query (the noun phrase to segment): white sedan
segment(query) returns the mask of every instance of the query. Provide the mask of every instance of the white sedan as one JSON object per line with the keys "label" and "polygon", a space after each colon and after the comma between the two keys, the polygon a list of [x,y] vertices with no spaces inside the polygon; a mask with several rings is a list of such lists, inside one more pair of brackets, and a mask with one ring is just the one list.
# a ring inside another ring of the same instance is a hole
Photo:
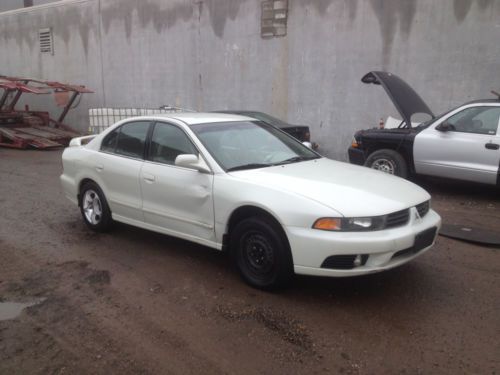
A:
{"label": "white sedan", "polygon": [[216,249],[230,252],[243,279],[256,288],[272,288],[286,284],[294,274],[330,276],[355,276],[386,270],[404,264],[432,247],[441,223],[439,215],[430,208],[430,196],[426,191],[406,180],[377,171],[324,158],[279,129],[247,117],[235,115],[191,113],[130,118],[119,122],[98,135],[74,139],[62,155],[64,171],[60,178],[65,195],[79,206],[85,223],[93,230],[104,231],[117,221],[199,243]]}

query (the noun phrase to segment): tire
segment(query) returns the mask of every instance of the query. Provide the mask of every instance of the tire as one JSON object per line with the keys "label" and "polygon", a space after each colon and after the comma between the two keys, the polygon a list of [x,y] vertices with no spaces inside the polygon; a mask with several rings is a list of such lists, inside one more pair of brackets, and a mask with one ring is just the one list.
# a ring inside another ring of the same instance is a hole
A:
{"label": "tire", "polygon": [[281,227],[271,219],[264,217],[250,217],[238,223],[230,235],[230,249],[233,260],[241,276],[246,283],[255,288],[266,290],[271,290],[281,288],[289,284],[294,274],[293,269],[293,261],[286,236]]}
{"label": "tire", "polygon": [[404,178],[408,178],[408,169],[407,164],[405,160],[401,154],[396,151],[388,149],[382,149],[374,152],[370,154],[366,160],[365,165],[370,168],[378,170]]}
{"label": "tire", "polygon": [[79,203],[81,214],[86,225],[93,230],[97,232],[106,232],[111,228],[112,222],[111,212],[108,205],[105,197],[102,191],[96,183],[92,182],[86,182],[81,189],[79,197]]}

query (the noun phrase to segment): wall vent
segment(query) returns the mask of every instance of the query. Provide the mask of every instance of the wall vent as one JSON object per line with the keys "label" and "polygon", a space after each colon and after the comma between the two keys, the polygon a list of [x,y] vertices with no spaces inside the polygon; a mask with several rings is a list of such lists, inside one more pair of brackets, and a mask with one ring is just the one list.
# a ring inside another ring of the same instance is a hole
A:
{"label": "wall vent", "polygon": [[286,36],[287,32],[288,3],[288,0],[267,0],[261,2],[261,38],[268,38]]}
{"label": "wall vent", "polygon": [[53,46],[53,42],[52,29],[50,28],[46,28],[42,29],[39,29],[39,38],[40,52],[43,53],[48,53],[53,55],[54,53]]}

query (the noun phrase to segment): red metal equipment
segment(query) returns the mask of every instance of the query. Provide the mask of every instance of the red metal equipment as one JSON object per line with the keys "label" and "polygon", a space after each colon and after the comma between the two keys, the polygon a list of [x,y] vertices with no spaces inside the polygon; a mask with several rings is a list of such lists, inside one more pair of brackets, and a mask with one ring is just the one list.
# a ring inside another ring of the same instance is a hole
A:
{"label": "red metal equipment", "polygon": [[[41,149],[62,147],[67,145],[72,138],[82,135],[69,126],[62,122],[80,94],[93,92],[83,86],[63,84],[58,82],[36,80],[29,78],[12,77],[0,76],[0,89],[4,90],[0,98],[0,146],[15,148],[25,148],[32,147]],[[27,93],[39,95],[54,93],[65,93],[69,93],[70,97],[57,120],[51,119],[47,111],[32,111],[27,108],[23,110],[16,110],[15,107],[23,93]]]}

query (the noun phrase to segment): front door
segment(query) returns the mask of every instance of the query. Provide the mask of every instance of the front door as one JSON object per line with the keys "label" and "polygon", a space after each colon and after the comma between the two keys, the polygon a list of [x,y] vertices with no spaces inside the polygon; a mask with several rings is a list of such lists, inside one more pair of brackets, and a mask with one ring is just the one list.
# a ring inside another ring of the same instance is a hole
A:
{"label": "front door", "polygon": [[[500,136],[499,132],[500,106],[486,106],[482,105],[469,107],[455,113],[424,130],[416,136],[414,147],[415,168],[417,173],[436,176],[493,184],[497,184],[500,160]],[[440,131],[436,128],[443,123],[447,125],[446,131]]]}
{"label": "front door", "polygon": [[151,139],[149,154],[142,168],[140,181],[143,195],[143,212],[145,222],[156,227],[163,232],[199,242],[215,242],[213,200],[213,175],[186,168],[175,166],[175,158],[181,154],[192,154],[199,155],[198,151],[184,131],[175,125],[166,123],[155,123]]}

